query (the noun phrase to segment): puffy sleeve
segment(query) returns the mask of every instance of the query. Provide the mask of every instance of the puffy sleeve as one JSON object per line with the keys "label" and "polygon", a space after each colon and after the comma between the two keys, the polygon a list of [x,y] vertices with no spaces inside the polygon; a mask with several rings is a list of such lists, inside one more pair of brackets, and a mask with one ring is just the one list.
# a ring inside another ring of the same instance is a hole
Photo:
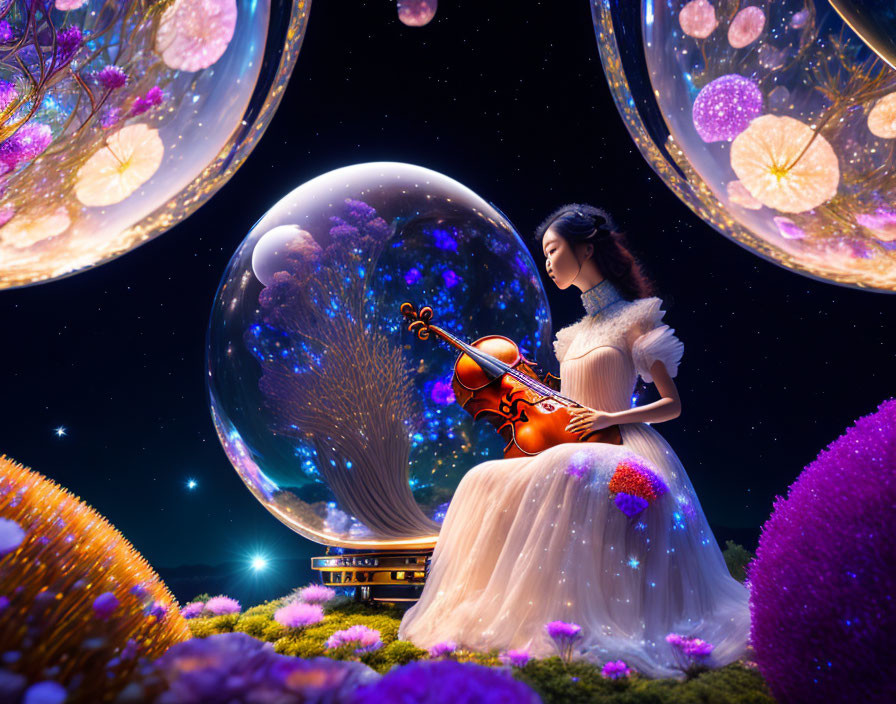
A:
{"label": "puffy sleeve", "polygon": [[632,355],[636,371],[646,382],[654,382],[649,369],[657,359],[663,362],[671,377],[675,378],[684,348],[683,343],[676,337],[672,328],[660,321],[666,312],[660,309],[662,301],[657,298],[646,299],[643,314],[633,327]]}

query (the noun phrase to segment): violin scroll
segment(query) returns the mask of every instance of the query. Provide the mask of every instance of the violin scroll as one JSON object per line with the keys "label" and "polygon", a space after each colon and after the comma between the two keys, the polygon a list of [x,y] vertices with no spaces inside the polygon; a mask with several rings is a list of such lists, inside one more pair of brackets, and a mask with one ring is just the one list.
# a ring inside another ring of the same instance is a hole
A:
{"label": "violin scroll", "polygon": [[406,302],[400,305],[400,311],[408,323],[408,330],[416,335],[419,340],[427,340],[430,336],[430,326],[433,315],[433,310],[430,306],[425,306],[418,312],[415,306],[411,302]]}

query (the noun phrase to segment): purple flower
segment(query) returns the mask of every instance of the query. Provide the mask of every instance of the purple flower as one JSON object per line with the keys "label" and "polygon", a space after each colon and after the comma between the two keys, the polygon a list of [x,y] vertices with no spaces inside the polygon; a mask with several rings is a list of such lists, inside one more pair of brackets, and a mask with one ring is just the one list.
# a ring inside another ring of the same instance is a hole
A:
{"label": "purple flower", "polygon": [[433,401],[440,405],[448,405],[456,401],[451,381],[447,380],[438,380],[434,383],[429,395]]}
{"label": "purple flower", "polygon": [[93,603],[93,610],[96,617],[102,620],[108,619],[119,606],[119,601],[112,592],[105,592],[96,598]]}
{"label": "purple flower", "polygon": [[4,595],[0,595],[0,615],[8,608],[10,602],[8,597]]}
{"label": "purple flower", "polygon": [[457,643],[453,641],[446,641],[435,644],[428,651],[430,658],[438,658],[449,655],[457,650]]}
{"label": "purple flower", "polygon": [[2,20],[0,23],[0,43],[8,43],[12,41],[14,37],[10,24],[7,20]]}
{"label": "purple flower", "polygon": [[192,619],[200,616],[205,608],[205,604],[200,601],[192,602],[184,606],[181,611],[182,617],[186,619]]}
{"label": "purple flower", "polygon": [[630,676],[631,671],[623,660],[618,660],[616,661],[611,661],[606,663],[602,669],[602,677],[610,679],[615,679],[626,678]]}
{"label": "purple flower", "polygon": [[160,621],[165,618],[167,614],[168,608],[165,604],[159,601],[154,601],[150,607],[148,612],[150,616],[155,618]]}
{"label": "purple flower", "polygon": [[567,662],[571,659],[572,651],[574,644],[582,637],[581,628],[578,624],[559,621],[555,621],[545,624],[545,630],[554,642],[560,653],[561,658]]}
{"label": "purple flower", "polygon": [[450,659],[416,661],[392,669],[377,682],[360,688],[355,693],[349,704],[366,704],[370,702],[414,702],[418,704],[456,704],[460,702],[474,702],[485,704],[540,704],[540,698],[528,685],[513,678],[507,671],[472,663],[460,663]]}
{"label": "purple flower", "polygon": [[530,653],[524,649],[520,649],[516,650],[509,650],[499,655],[499,660],[505,665],[521,668],[525,666],[531,659]]}
{"label": "purple flower", "polygon": [[461,279],[454,271],[449,269],[443,272],[442,276],[446,288],[450,288],[459,283],[460,283]]}
{"label": "purple flower", "polygon": [[762,92],[755,82],[736,74],[729,74],[716,79],[705,86],[698,95],[693,105],[693,122],[700,137],[706,142],[731,141],[747,128],[752,120],[761,114],[763,106]]}
{"label": "purple flower", "polygon": [[419,269],[415,267],[410,268],[404,276],[405,281],[408,286],[410,286],[419,282],[422,280],[422,275]]}
{"label": "purple flower", "polygon": [[0,110],[5,110],[15,99],[18,95],[18,92],[14,83],[0,79]]}
{"label": "purple flower", "polygon": [[805,231],[788,218],[780,216],[773,217],[773,219],[782,237],[786,239],[802,239],[806,237]]}
{"label": "purple flower", "polygon": [[276,654],[272,645],[239,632],[234,632],[193,639],[174,645],[150,665],[149,676],[167,684],[168,692],[162,695],[163,700],[191,704],[210,702],[252,701],[256,702],[296,701],[338,704],[349,700],[351,693],[359,687],[379,679],[379,675],[359,662],[337,661],[327,657],[306,659]]}
{"label": "purple flower", "polygon": [[320,584],[311,584],[301,589],[298,595],[300,600],[308,604],[323,604],[333,599],[336,594],[335,590]]}
{"label": "purple flower", "polygon": [[26,533],[17,522],[10,519],[0,518],[0,557],[1,557],[17,549],[24,539]]}
{"label": "purple flower", "polygon": [[648,507],[649,503],[646,499],[628,493],[620,492],[615,496],[614,503],[626,516],[631,517],[636,515]]}
{"label": "purple flower", "polygon": [[304,603],[300,601],[295,601],[280,608],[275,612],[274,617],[275,621],[285,627],[293,629],[299,629],[313,624],[318,623],[324,619],[323,609],[320,605]]}
{"label": "purple flower", "polygon": [[153,107],[160,104],[163,100],[163,94],[159,86],[154,86],[142,97],[138,96],[134,101],[130,113],[133,116],[141,114]]}
{"label": "purple flower", "polygon": [[29,122],[22,126],[10,137],[0,144],[0,161],[12,168],[22,162],[30,160],[40,155],[49,145],[52,141],[52,133],[49,126],[41,123]]}
{"label": "purple flower", "polygon": [[141,600],[147,597],[150,594],[144,584],[138,584],[131,587],[129,592]]}
{"label": "purple flower", "polygon": [[96,80],[105,88],[109,91],[122,87],[127,83],[128,77],[126,73],[119,67],[114,65],[108,65],[94,75]]}
{"label": "purple flower", "polygon": [[105,109],[102,114],[100,124],[102,129],[108,129],[117,124],[120,118],[120,108],[117,106],[112,106]]}
{"label": "purple flower", "polygon": [[58,59],[57,64],[65,64],[73,57],[81,46],[83,41],[82,33],[79,27],[75,26],[71,26],[58,33],[56,38],[57,44],[57,55]]}
{"label": "purple flower", "polygon": [[349,628],[335,632],[326,642],[325,647],[329,649],[337,649],[349,646],[354,647],[354,653],[358,655],[373,652],[384,645],[380,639],[380,632],[363,625],[354,625]]}
{"label": "purple flower", "polygon": [[222,595],[211,598],[205,603],[205,610],[210,613],[217,616],[222,615],[235,614],[240,612],[241,607],[238,601],[228,597]]}

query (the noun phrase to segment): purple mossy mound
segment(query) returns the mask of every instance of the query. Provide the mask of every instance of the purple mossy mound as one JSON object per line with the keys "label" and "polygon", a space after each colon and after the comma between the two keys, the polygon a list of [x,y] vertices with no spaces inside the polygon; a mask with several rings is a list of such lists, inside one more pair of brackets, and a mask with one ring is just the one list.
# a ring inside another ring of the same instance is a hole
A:
{"label": "purple mossy mound", "polygon": [[751,590],[752,640],[759,668],[780,703],[820,701],[896,702],[896,680],[893,676],[893,660],[896,649],[896,476],[896,399],[883,403],[876,412],[860,419],[807,466],[790,488],[787,498],[777,497],[772,515],[763,528],[755,561],[747,568]]}

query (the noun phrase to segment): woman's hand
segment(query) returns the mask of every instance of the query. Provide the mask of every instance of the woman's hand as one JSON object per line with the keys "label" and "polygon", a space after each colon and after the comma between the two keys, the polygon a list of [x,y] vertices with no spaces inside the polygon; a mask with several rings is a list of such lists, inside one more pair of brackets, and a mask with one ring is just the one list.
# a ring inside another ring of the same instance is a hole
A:
{"label": "woman's hand", "polygon": [[570,411],[572,417],[566,428],[567,431],[575,432],[584,431],[595,432],[616,424],[616,420],[613,414],[589,408],[584,406]]}

